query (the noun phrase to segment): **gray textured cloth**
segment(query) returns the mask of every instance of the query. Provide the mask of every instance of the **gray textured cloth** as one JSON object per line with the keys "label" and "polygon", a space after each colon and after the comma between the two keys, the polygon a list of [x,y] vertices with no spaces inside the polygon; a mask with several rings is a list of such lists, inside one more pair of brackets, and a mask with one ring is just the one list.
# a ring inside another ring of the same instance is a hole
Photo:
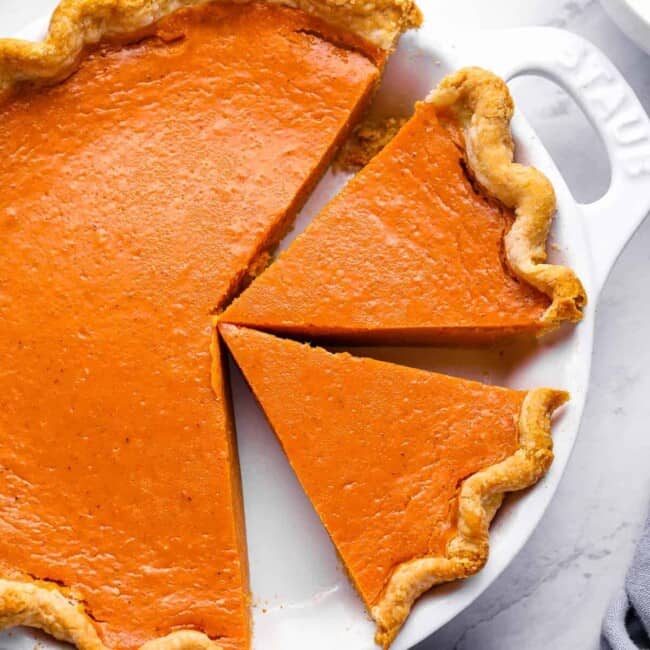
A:
{"label": "gray textured cloth", "polygon": [[613,598],[605,616],[602,629],[601,650],[627,650],[650,649],[650,511],[647,520],[625,580],[624,589]]}

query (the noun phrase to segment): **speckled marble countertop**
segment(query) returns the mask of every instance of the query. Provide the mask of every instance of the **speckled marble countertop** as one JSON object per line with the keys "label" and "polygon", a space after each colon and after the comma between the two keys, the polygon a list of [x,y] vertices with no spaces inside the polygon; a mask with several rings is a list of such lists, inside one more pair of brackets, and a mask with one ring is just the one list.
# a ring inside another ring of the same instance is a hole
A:
{"label": "speckled marble countertop", "polygon": [[[617,263],[603,292],[598,307],[591,386],[578,442],[558,493],[531,540],[507,570],[471,607],[421,645],[416,650],[534,650],[597,649],[601,617],[612,594],[621,585],[650,497],[650,344],[647,339],[650,317],[650,218],[639,230]],[[431,7],[442,23],[490,29],[526,25],[556,25],[584,35],[600,47],[621,70],[650,112],[650,59],[618,30],[595,0],[453,0],[419,0]],[[548,82],[522,79],[512,84],[517,101],[551,152],[577,199],[586,201],[595,199],[606,187],[608,171],[602,147],[570,99]],[[0,0],[3,12],[2,35],[14,32],[41,14],[44,1]]]}

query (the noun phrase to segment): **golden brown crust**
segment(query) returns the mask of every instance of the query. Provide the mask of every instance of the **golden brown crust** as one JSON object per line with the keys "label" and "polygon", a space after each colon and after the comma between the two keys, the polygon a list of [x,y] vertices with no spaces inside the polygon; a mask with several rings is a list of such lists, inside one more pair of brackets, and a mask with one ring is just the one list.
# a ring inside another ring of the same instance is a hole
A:
{"label": "golden brown crust", "polygon": [[[58,639],[72,644],[81,650],[108,650],[100,639],[91,620],[85,612],[82,604],[76,601],[73,597],[65,595],[56,587],[37,583],[0,579],[0,629],[18,626],[26,626],[38,628]],[[139,650],[220,650],[222,648],[202,633],[189,630],[181,630],[143,644]]]}
{"label": "golden brown crust", "polygon": [[408,121],[408,117],[388,117],[378,118],[369,116],[355,127],[351,135],[345,142],[338,154],[333,165],[336,170],[351,172],[356,172],[369,163],[395,136],[404,124]]}
{"label": "golden brown crust", "polygon": [[489,526],[502,500],[505,493],[523,489],[535,483],[546,473],[553,459],[551,432],[551,414],[568,399],[568,393],[543,388],[530,391],[525,398],[519,418],[519,447],[515,453],[499,463],[474,474],[463,482],[459,497],[457,534],[449,541],[445,557],[424,557],[402,563],[393,571],[380,599],[370,612],[377,623],[376,641],[385,649],[389,646],[409,614],[414,601],[423,593],[438,584],[468,577],[481,569],[487,560],[489,548]]}
{"label": "golden brown crust", "polygon": [[[131,34],[138,34],[164,16],[180,8],[206,3],[207,0],[62,0],[53,15],[45,41],[34,42],[12,39],[0,39],[0,96],[7,93],[16,82],[27,80],[49,82],[57,81],[71,72],[85,46],[99,42],[103,38],[127,37]],[[267,3],[293,7],[315,16],[340,29],[352,33],[385,50],[392,48],[396,39],[404,30],[420,25],[422,18],[414,0],[312,0],[260,0]],[[253,0],[234,0],[241,3]]]}
{"label": "golden brown crust", "polygon": [[505,238],[505,250],[507,261],[513,273],[549,296],[552,302],[541,318],[541,330],[546,331],[552,329],[564,321],[580,321],[587,299],[583,286],[572,270],[563,266],[546,264],[546,243],[555,210],[555,196],[551,183],[538,169],[513,162],[514,145],[510,129],[510,122],[514,108],[507,86],[503,80],[491,73],[479,68],[465,68],[446,77],[427,99],[442,113],[452,116],[462,129],[469,166],[476,179],[488,193],[515,212],[515,222]]}

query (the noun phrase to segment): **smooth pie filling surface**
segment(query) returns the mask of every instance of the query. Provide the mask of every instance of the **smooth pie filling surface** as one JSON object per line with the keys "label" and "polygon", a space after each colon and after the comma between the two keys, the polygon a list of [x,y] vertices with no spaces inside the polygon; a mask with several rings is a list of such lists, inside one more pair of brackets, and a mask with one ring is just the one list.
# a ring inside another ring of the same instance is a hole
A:
{"label": "smooth pie filling surface", "polygon": [[202,630],[228,650],[241,650],[249,646],[247,579],[237,464],[217,348],[210,358],[211,314],[225,303],[284,230],[378,76],[372,57],[320,35],[328,31],[321,23],[297,11],[279,7],[221,4],[182,12],[160,22],[147,37],[132,45],[102,45],[90,52],[70,79],[50,88],[21,87],[0,109],[0,347],[0,578],[52,581],[83,603],[107,647],[129,649],[179,628]]}
{"label": "smooth pie filling surface", "polygon": [[551,302],[545,295],[513,276],[504,260],[503,239],[514,219],[513,213],[486,197],[468,175],[463,142],[452,122],[444,126],[431,103],[420,103],[414,115],[388,145],[333,199],[300,237],[225,311],[224,321],[308,338],[317,337],[396,343],[467,342],[539,329],[539,319]]}
{"label": "smooth pie filling surface", "polygon": [[333,540],[350,575],[369,610],[377,602],[393,570],[402,562],[425,556],[445,556],[448,541],[456,534],[458,495],[462,482],[469,476],[510,456],[518,447],[517,419],[526,393],[487,385],[365,358],[329,352],[253,330],[222,324],[219,329],[278,437],[299,480]]}

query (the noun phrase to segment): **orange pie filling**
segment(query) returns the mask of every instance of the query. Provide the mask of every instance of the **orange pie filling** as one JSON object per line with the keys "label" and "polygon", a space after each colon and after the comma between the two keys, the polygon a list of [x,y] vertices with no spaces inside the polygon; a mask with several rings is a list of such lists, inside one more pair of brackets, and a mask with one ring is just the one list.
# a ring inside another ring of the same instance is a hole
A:
{"label": "orange pie filling", "polygon": [[306,338],[315,337],[395,343],[414,343],[483,341],[510,334],[537,331],[550,298],[513,275],[504,258],[504,237],[515,219],[512,211],[487,197],[468,172],[463,142],[458,128],[448,118],[443,125],[432,103],[418,103],[415,113],[392,141],[331,201],[309,227],[224,313],[223,321]]}
{"label": "orange pie filling", "polygon": [[0,345],[3,351],[0,388],[0,578],[58,584],[83,604],[103,643],[112,648],[129,649],[180,628],[203,631],[227,650],[243,650],[249,646],[248,593],[238,467],[218,348],[210,355],[211,315],[229,299],[283,233],[379,77],[375,50],[364,52],[304,13],[278,6],[220,4],[181,12],[161,21],[135,44],[100,44],[84,56],[78,70],[62,83],[47,88],[22,85],[0,108]]}
{"label": "orange pie filling", "polygon": [[449,540],[457,534],[458,497],[462,482],[468,477],[513,455],[519,443],[517,422],[526,393],[345,354],[335,354],[245,328],[222,324],[220,332],[274,429],[293,468],[327,530],[368,609],[376,605],[393,571],[401,563],[426,556],[445,557]]}

